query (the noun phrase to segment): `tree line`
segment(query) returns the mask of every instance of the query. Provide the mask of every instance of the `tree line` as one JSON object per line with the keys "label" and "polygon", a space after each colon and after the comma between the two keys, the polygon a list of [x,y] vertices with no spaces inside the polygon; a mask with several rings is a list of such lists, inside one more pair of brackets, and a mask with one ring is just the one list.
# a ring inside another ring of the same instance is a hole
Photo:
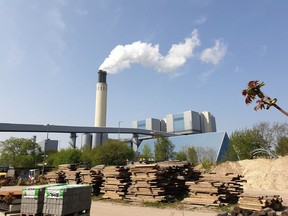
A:
{"label": "tree line", "polygon": [[[132,148],[123,141],[115,140],[108,140],[104,145],[97,147],[91,149],[85,146],[81,149],[75,149],[71,148],[63,149],[57,152],[48,152],[44,155],[40,146],[31,139],[17,138],[12,137],[9,139],[0,142],[0,165],[8,165],[16,167],[34,167],[44,162],[49,166],[53,166],[57,168],[59,164],[77,164],[84,163],[93,166],[101,164],[110,165],[124,165],[130,162],[141,160],[156,162],[168,160],[173,160],[188,161],[193,164],[203,163],[204,164],[215,162],[217,154],[217,149],[200,147],[191,147],[187,142],[187,146],[175,153],[175,145],[167,138],[160,135],[155,136],[154,150],[153,153],[149,145],[145,144],[140,152],[134,152]],[[288,154],[288,123],[278,123],[260,122],[249,128],[234,131],[230,136],[230,141],[228,146],[228,150],[221,161],[232,161],[248,159],[255,157],[267,156],[267,153],[277,156],[278,155],[283,156]]]}

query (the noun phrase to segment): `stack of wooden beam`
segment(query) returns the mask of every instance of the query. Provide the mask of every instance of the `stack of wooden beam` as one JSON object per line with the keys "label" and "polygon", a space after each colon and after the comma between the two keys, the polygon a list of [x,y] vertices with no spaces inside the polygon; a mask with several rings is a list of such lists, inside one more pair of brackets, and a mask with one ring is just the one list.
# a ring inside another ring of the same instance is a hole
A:
{"label": "stack of wooden beam", "polygon": [[174,170],[177,174],[177,179],[182,180],[198,180],[200,176],[201,173],[199,171],[195,171],[194,168],[189,162],[185,161],[164,161],[166,162],[161,162],[157,164],[163,169],[169,169],[167,168]]}
{"label": "stack of wooden beam", "polygon": [[227,203],[234,204],[238,202],[240,195],[244,192],[243,185],[246,181],[244,178],[244,176],[232,173],[225,173],[225,175],[214,173],[211,173],[207,174],[201,174],[200,179],[204,180],[205,181],[209,181],[211,182],[216,181],[220,182],[218,184],[214,183],[214,185],[218,186],[220,190],[219,191],[220,195],[221,194],[226,196],[221,196],[221,201],[225,203]]}
{"label": "stack of wooden beam", "polygon": [[76,178],[77,172],[77,171],[66,170],[62,170],[65,172],[65,179],[66,183],[71,184],[77,184]]}
{"label": "stack of wooden beam", "polygon": [[60,164],[57,171],[53,171],[49,172],[45,175],[45,177],[48,181],[48,183],[60,183],[77,184],[82,183],[82,178],[80,174],[80,172],[84,169],[77,170],[77,167],[67,164]]}
{"label": "stack of wooden beam", "polygon": [[[90,174],[92,189],[92,194],[95,195],[99,195],[101,190],[101,188],[103,181],[103,170],[105,166],[103,165],[97,165],[99,166],[95,166],[90,169]],[[84,181],[85,183],[85,179],[84,177]]]}
{"label": "stack of wooden beam", "polygon": [[[188,188],[185,184],[186,181],[198,180],[200,175],[200,172],[196,171],[194,171],[193,167],[189,162],[185,161],[166,161],[164,162],[158,163],[159,167],[161,170],[165,170],[166,176],[166,177],[172,181],[168,182],[170,183],[171,191],[172,189],[174,193],[180,194],[179,193],[183,194],[184,191],[188,192]],[[166,187],[166,193],[169,189],[169,187]]]}
{"label": "stack of wooden beam", "polygon": [[77,171],[79,172],[79,176],[81,183],[86,184],[92,184],[92,179],[90,175],[90,169],[78,168]]}
{"label": "stack of wooden beam", "polygon": [[103,183],[101,189],[101,193],[104,193],[103,198],[116,199],[123,199],[127,193],[127,190],[131,183],[129,168],[128,167],[118,166],[108,166],[110,167],[105,167],[103,170]]}
{"label": "stack of wooden beam", "polygon": [[165,190],[164,186],[165,186],[162,180],[164,180],[164,170],[159,169],[159,165],[157,164],[140,164],[138,165],[134,165],[134,166],[130,168],[132,174],[131,177],[132,183],[128,190],[128,195],[125,197],[133,201],[154,202],[161,201],[165,201]]}
{"label": "stack of wooden beam", "polygon": [[77,171],[80,171],[81,182],[84,184],[88,184],[92,186],[92,194],[95,195],[99,195],[101,190],[100,187],[102,186],[103,180],[103,174],[102,172],[105,166],[103,165],[98,165],[93,167],[89,170],[83,169],[77,169]]}
{"label": "stack of wooden beam", "polygon": [[282,207],[282,202],[283,202],[282,198],[278,195],[274,195],[270,196],[266,195],[256,195],[242,194],[240,197],[239,202],[238,204],[241,209],[247,209],[252,210],[259,211],[263,209],[268,207],[276,211],[280,210]]}
{"label": "stack of wooden beam", "polygon": [[[45,177],[47,180],[49,184],[60,183],[65,183],[69,182],[69,180],[67,180],[72,178],[72,177],[71,173],[67,173],[70,171],[70,165],[68,164],[61,164],[58,166],[58,170],[49,172],[45,175]],[[75,171],[71,171],[74,172],[74,181],[75,181]],[[67,177],[68,179],[66,179]],[[71,181],[70,183],[72,183]]]}
{"label": "stack of wooden beam", "polygon": [[245,181],[242,176],[229,173],[222,175],[214,173],[208,174],[202,174],[199,181],[187,181],[186,184],[189,188],[189,196],[183,200],[183,203],[187,204],[206,205],[215,206],[225,205],[229,203],[237,203],[238,200],[241,193],[243,193],[243,186],[241,183]]}
{"label": "stack of wooden beam", "polygon": [[66,183],[66,179],[65,181],[66,176],[64,171],[60,170],[56,171],[54,171],[48,172],[45,176],[45,177],[47,180],[49,184],[60,183]]}
{"label": "stack of wooden beam", "polygon": [[185,181],[192,178],[193,173],[194,175],[192,166],[187,162],[181,162],[171,161],[155,164],[143,164],[134,165],[131,169],[132,176],[131,177],[132,181],[132,185],[130,186],[128,195],[126,197],[133,201],[152,202],[166,202],[174,200],[178,196],[184,194],[187,190],[187,186],[185,185]]}
{"label": "stack of wooden beam", "polygon": [[10,189],[9,191],[0,191],[0,211],[5,211],[5,215],[8,215],[8,213],[13,213],[20,212],[21,206],[21,200],[22,192],[17,190]]}

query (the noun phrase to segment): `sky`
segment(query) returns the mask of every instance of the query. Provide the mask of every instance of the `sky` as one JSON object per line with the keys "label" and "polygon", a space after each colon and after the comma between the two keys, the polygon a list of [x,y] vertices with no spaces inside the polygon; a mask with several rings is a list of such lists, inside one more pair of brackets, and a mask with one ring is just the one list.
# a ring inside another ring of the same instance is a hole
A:
{"label": "sky", "polygon": [[[249,128],[262,121],[273,122],[287,122],[286,117],[276,109],[265,110],[256,112],[253,105],[247,106],[241,93],[251,79],[264,81],[263,91],[273,98],[278,98],[278,105],[288,110],[288,96],[286,92],[288,64],[287,58],[288,42],[288,2],[284,0],[275,1],[269,0],[240,1],[210,0],[184,0],[180,1],[162,0],[147,0],[143,1],[125,0],[51,0],[47,1],[35,0],[24,1],[14,0],[0,0],[0,25],[1,29],[0,40],[0,122],[7,123],[82,126],[94,126],[97,73],[99,69],[107,70],[108,96],[107,127],[119,127],[131,127],[132,121],[151,118],[163,119],[167,114],[178,113],[190,110],[199,112],[209,111],[216,117],[217,131],[227,131],[228,135],[234,131]],[[45,140],[47,134],[0,133],[0,141],[13,137],[31,137],[37,134],[37,141]],[[48,134],[50,139],[59,139],[60,148],[67,147],[69,135]]]}

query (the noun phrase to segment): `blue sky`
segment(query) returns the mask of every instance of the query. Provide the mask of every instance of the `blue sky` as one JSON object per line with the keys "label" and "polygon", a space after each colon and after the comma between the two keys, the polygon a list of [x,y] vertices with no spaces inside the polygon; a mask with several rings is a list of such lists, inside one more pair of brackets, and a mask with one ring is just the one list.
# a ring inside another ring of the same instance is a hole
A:
{"label": "blue sky", "polygon": [[[152,117],[160,119],[171,113],[177,113],[189,110],[200,111],[209,111],[215,116],[218,130],[230,132],[249,127],[261,121],[286,122],[286,116],[272,108],[268,111],[254,111],[252,106],[246,106],[241,91],[245,88],[248,81],[257,79],[266,83],[262,91],[273,97],[277,97],[279,106],[288,109],[286,90],[288,65],[287,57],[288,43],[288,2],[284,0],[275,1],[265,0],[245,1],[203,0],[185,0],[181,1],[161,0],[134,1],[130,0],[105,0],[83,1],[69,0],[31,1],[0,0],[0,97],[1,101],[0,114],[2,123],[20,123],[89,126],[94,125],[95,95],[98,69],[116,46],[127,49],[137,42],[155,53],[152,63],[142,59],[151,57],[149,52],[134,59],[128,67],[123,67],[116,72],[108,71],[108,107],[107,126],[116,127],[121,120],[121,127],[130,127],[132,121]],[[12,136],[31,137],[35,134],[20,134],[0,133],[0,140],[4,140]],[[50,134],[50,138],[61,138],[60,147],[67,146],[66,138],[55,134]],[[36,134],[38,140],[45,139],[46,134]],[[193,36],[198,40],[190,42],[190,50],[186,45]],[[176,47],[176,55],[171,54],[171,47]],[[167,62],[169,53],[174,66]],[[139,51],[135,45],[133,52]],[[163,71],[158,68],[165,65]]]}

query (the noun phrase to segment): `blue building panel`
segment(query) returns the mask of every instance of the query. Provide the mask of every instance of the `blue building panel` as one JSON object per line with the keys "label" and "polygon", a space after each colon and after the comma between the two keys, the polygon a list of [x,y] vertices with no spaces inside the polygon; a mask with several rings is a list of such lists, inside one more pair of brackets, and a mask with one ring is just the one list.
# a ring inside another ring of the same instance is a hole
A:
{"label": "blue building panel", "polygon": [[146,120],[141,120],[137,122],[137,128],[140,129],[146,129]]}
{"label": "blue building panel", "polygon": [[[217,154],[214,162],[220,162],[223,156],[224,156],[228,149],[229,143],[229,138],[226,132],[213,132],[209,133],[205,133],[188,135],[169,137],[169,139],[175,146],[174,152],[178,152],[184,149],[182,148],[197,147],[210,148],[214,149]],[[153,153],[154,151],[154,144],[155,140],[153,139],[149,139],[151,140],[144,140],[140,146],[137,152],[141,152],[144,145],[147,144],[151,149]]]}
{"label": "blue building panel", "polygon": [[178,132],[183,131],[185,130],[184,123],[184,117],[183,113],[179,113],[181,114],[174,114],[173,117],[173,122],[174,132]]}

